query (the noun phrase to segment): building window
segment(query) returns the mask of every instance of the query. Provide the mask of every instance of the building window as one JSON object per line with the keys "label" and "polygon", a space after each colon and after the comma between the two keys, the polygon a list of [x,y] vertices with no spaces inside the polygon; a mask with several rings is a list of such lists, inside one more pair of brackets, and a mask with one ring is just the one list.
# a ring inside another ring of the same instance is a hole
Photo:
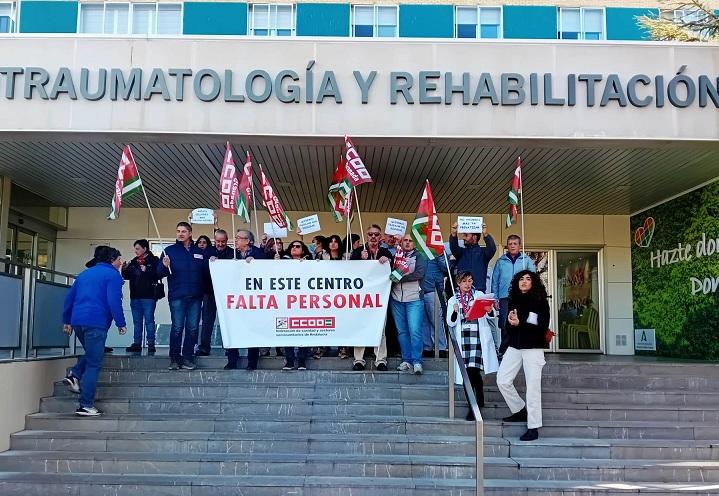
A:
{"label": "building window", "polygon": [[0,3],[0,33],[12,33],[16,32],[17,9],[17,5],[14,3]]}
{"label": "building window", "polygon": [[78,32],[92,34],[125,35],[129,34],[140,35],[177,35],[182,33],[182,4],[134,3],[86,3],[80,5],[80,11]]}
{"label": "building window", "polygon": [[502,37],[501,21],[502,17],[501,12],[501,7],[465,7],[457,6],[455,13],[455,38],[470,38],[497,39]]}
{"label": "building window", "polygon": [[367,6],[355,5],[352,9],[351,32],[354,37],[398,37],[398,6]]}
{"label": "building window", "polygon": [[604,10],[591,8],[559,8],[558,19],[559,30],[558,35],[558,39],[587,40],[601,40],[605,38],[604,21]]}
{"label": "building window", "polygon": [[690,24],[695,23],[707,24],[707,20],[708,14],[700,9],[685,9],[681,10],[674,10],[669,19],[682,26],[686,26],[688,30],[699,38],[704,39],[708,39],[711,33],[695,28]]}
{"label": "building window", "polygon": [[249,8],[249,18],[250,24],[249,29],[249,33],[255,36],[291,36],[295,35],[295,18],[293,5],[263,4],[251,4]]}

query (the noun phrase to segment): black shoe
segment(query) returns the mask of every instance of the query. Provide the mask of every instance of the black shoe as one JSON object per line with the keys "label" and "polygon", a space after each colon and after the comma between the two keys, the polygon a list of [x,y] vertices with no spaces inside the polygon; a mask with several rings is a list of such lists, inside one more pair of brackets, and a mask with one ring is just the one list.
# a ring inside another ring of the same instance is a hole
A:
{"label": "black shoe", "polygon": [[210,356],[210,352],[202,349],[198,349],[196,353],[195,352],[195,356]]}
{"label": "black shoe", "polygon": [[104,353],[107,354],[112,354],[114,350],[113,349],[112,347],[104,347]]}
{"label": "black shoe", "polygon": [[502,419],[503,422],[527,422],[527,413],[526,406],[519,411],[509,416]]}
{"label": "black shoe", "polygon": [[168,370],[179,370],[180,366],[178,362],[174,360],[171,360],[171,362],[168,368]]}
{"label": "black shoe", "polygon": [[287,370],[285,371],[293,370],[294,368],[294,362],[289,361],[288,360],[282,369],[283,370]]}
{"label": "black shoe", "polygon": [[194,370],[196,369],[196,365],[194,362],[188,361],[183,361],[183,362],[180,368],[184,370]]}
{"label": "black shoe", "polygon": [[125,348],[125,352],[130,352],[137,353],[142,351],[142,345],[139,343],[134,343],[130,346]]}
{"label": "black shoe", "polygon": [[439,358],[444,358],[444,359],[448,358],[448,350],[440,350],[439,353]]}
{"label": "black shoe", "polygon": [[365,365],[362,365],[364,364],[358,362],[354,364],[352,370],[355,371],[361,371],[365,370]]}
{"label": "black shoe", "polygon": [[376,370],[379,371],[387,371],[388,369],[387,365],[384,363],[380,363],[376,366]]}
{"label": "black shoe", "polygon": [[305,360],[299,360],[298,363],[298,370],[307,370],[307,369],[306,365]]}
{"label": "black shoe", "polygon": [[253,371],[257,369],[257,365],[247,365],[245,369],[248,371]]}
{"label": "black shoe", "polygon": [[533,429],[529,429],[520,437],[520,441],[533,441],[537,439],[538,439],[538,429],[534,428]]}
{"label": "black shoe", "polygon": [[148,345],[148,355],[154,355],[156,352],[156,348],[154,344],[152,345]]}
{"label": "black shoe", "polygon": [[434,358],[434,351],[432,350],[424,350],[422,353],[422,358]]}
{"label": "black shoe", "polygon": [[238,369],[238,367],[237,363],[228,362],[224,367],[224,370],[234,370]]}

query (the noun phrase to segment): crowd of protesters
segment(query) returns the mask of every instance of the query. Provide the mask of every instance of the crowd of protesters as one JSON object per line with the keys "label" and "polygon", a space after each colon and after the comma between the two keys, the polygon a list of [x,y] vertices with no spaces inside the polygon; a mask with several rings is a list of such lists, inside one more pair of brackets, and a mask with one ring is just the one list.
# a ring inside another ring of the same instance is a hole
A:
{"label": "crowd of protesters", "polygon": [[[451,256],[451,265],[443,257],[428,261],[417,253],[412,236],[386,236],[379,225],[372,224],[365,233],[366,244],[355,233],[343,239],[338,235],[314,236],[309,246],[298,238],[285,245],[281,239],[263,236],[258,246],[253,233],[243,228],[235,233],[234,248],[230,247],[228,232],[216,228],[212,241],[205,235],[193,240],[190,222],[178,222],[175,243],[164,248],[161,259],[151,253],[148,241],[142,238],[134,243],[135,258],[123,264],[120,252],[108,246],[98,246],[87,270],[79,275],[65,300],[64,332],[75,332],[86,352],[64,380],[70,389],[81,395],[77,415],[92,416],[102,414],[94,405],[95,390],[109,325],[114,321],[122,335],[127,331],[121,303],[123,279],[128,280],[134,329],[133,342],[125,351],[141,353],[145,341],[149,355],[156,352],[154,312],[158,301],[166,296],[162,279],[167,279],[171,326],[169,345],[170,370],[195,370],[195,356],[209,356],[217,312],[208,265],[215,260],[239,259],[248,262],[256,259],[324,261],[371,260],[392,266],[401,251],[404,275],[392,284],[387,322],[380,343],[374,349],[374,370],[387,371],[387,355],[398,352],[402,359],[396,370],[423,374],[423,359],[438,351],[440,357],[447,357],[447,340],[443,328],[443,319],[455,334],[478,406],[484,406],[482,373],[497,373],[497,384],[512,413],[505,421],[527,422],[529,428],[522,440],[535,440],[541,423],[541,372],[544,362],[545,335],[550,321],[547,295],[530,258],[520,251],[521,241],[515,234],[507,238],[507,251],[498,259],[489,278],[488,267],[498,248],[485,226],[481,233],[465,233],[460,241],[455,223],[446,247]],[[330,352],[329,348],[286,347],[275,352],[284,358],[283,370],[306,370],[308,357],[319,359]],[[471,305],[485,294],[489,286],[496,300],[500,335],[493,334],[488,316],[467,320]],[[366,368],[365,347],[339,348],[336,355],[343,359],[353,356],[352,370],[360,371]],[[512,382],[522,366],[527,378],[527,403],[520,399]],[[260,356],[269,355],[269,349],[251,348],[247,350],[247,370],[257,369]],[[238,369],[240,349],[226,349],[227,369]],[[437,299],[449,297],[446,315],[440,315]],[[389,349],[396,340],[400,348]]]}

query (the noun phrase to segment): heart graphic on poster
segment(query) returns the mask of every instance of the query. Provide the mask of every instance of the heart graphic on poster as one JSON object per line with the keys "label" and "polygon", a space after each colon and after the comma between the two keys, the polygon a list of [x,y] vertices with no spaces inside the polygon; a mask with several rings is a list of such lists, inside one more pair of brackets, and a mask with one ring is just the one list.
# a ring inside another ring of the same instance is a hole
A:
{"label": "heart graphic on poster", "polygon": [[649,247],[653,236],[656,224],[652,217],[647,217],[644,222],[643,226],[636,229],[635,234],[635,242],[637,246],[642,247]]}

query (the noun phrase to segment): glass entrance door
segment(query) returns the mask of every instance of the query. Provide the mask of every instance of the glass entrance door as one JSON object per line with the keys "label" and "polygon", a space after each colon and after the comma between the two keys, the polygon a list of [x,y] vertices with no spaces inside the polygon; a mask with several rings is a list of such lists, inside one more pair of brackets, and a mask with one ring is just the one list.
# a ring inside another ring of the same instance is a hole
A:
{"label": "glass entrance door", "polygon": [[603,348],[601,309],[602,302],[600,296],[601,287],[599,261],[599,253],[595,251],[555,251],[556,269],[554,299],[554,310],[556,314],[556,325],[553,329],[557,334],[554,345],[558,351],[587,352],[601,352]]}

